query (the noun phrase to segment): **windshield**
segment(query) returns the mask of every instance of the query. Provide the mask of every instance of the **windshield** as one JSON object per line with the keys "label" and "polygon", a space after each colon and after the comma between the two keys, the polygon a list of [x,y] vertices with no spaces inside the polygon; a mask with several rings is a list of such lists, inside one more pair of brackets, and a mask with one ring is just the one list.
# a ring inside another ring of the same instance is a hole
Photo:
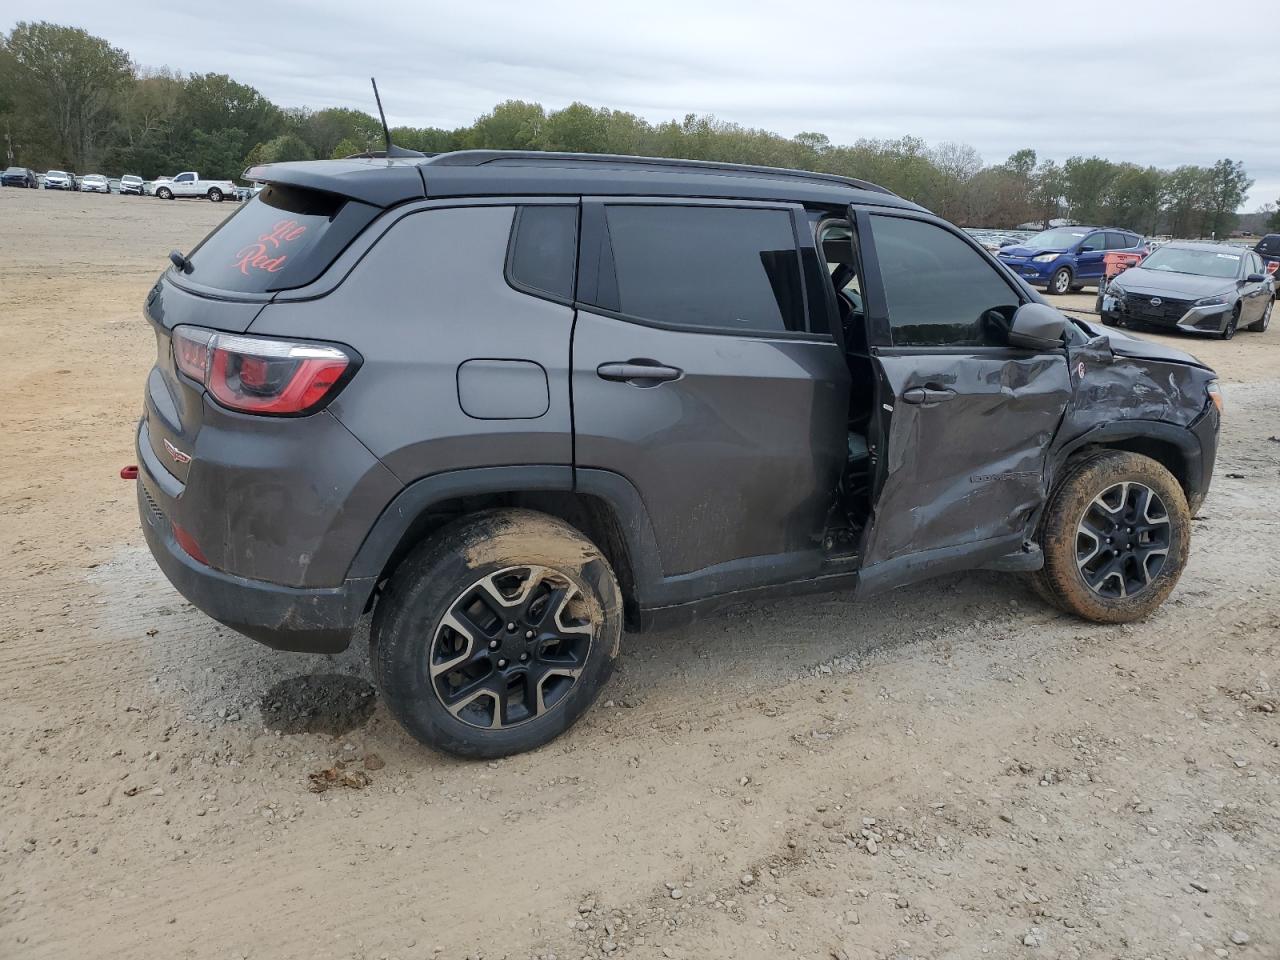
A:
{"label": "windshield", "polygon": [[1040,233],[1027,240],[1024,245],[1032,248],[1053,249],[1067,249],[1082,240],[1088,234],[1087,230],[1068,228],[1054,228]]}
{"label": "windshield", "polygon": [[1174,248],[1164,246],[1150,255],[1141,265],[1143,269],[1157,271],[1172,272],[1227,279],[1236,278],[1242,254],[1204,249]]}
{"label": "windshield", "polygon": [[142,182],[140,177],[135,176],[131,175],[126,175],[121,178],[122,182],[134,183],[138,183]]}
{"label": "windshield", "polygon": [[46,174],[49,176],[66,177],[67,175],[65,171],[55,170],[51,170]]}

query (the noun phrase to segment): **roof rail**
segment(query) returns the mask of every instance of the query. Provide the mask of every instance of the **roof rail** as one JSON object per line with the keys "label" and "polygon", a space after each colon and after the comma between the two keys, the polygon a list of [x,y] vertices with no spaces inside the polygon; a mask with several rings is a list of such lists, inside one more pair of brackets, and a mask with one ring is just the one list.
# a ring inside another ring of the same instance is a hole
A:
{"label": "roof rail", "polygon": [[422,160],[421,165],[458,166],[477,166],[505,161],[544,162],[550,165],[558,161],[610,164],[632,164],[638,166],[659,166],[696,173],[742,175],[752,174],[841,184],[859,189],[892,195],[892,191],[871,182],[838,175],[786,168],[697,160],[604,154],[539,151],[471,149],[437,154]]}

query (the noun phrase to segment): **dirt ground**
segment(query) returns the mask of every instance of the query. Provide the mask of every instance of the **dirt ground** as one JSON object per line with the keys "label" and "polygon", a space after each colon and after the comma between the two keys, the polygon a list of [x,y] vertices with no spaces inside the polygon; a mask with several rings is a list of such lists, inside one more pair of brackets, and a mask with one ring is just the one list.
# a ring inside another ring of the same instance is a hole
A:
{"label": "dirt ground", "polygon": [[[120,482],[154,346],[139,309],[170,248],[188,249],[233,206],[0,189],[0,869],[0,958],[699,958],[1280,957],[1280,327],[1229,342],[1176,340],[1216,366],[1226,383],[1228,411],[1215,486],[1196,523],[1190,566],[1170,602],[1145,624],[1095,627],[1044,608],[1015,577],[990,573],[952,577],[857,606],[840,594],[746,606],[681,631],[625,638],[619,674],[583,723],[544,750],[495,763],[463,763],[432,754],[402,735],[370,688],[362,641],[338,658],[277,654],[218,626],[183,602],[150,561],[137,524],[132,484]],[[310,777],[342,758],[369,783],[311,793]]]}

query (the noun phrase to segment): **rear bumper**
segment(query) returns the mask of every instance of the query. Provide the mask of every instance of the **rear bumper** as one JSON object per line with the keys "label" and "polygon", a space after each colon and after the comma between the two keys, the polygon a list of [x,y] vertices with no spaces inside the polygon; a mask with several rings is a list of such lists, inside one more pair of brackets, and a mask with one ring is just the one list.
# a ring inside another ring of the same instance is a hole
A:
{"label": "rear bumper", "polygon": [[159,505],[165,496],[153,493],[158,483],[147,463],[149,451],[139,450],[138,505],[142,528],[150,551],[167,579],[186,599],[213,619],[267,646],[282,650],[332,654],[344,650],[375,586],[375,578],[347,580],[341,586],[329,588],[306,588],[290,587],[224,573],[198,562],[181,548],[174,537],[172,523]]}

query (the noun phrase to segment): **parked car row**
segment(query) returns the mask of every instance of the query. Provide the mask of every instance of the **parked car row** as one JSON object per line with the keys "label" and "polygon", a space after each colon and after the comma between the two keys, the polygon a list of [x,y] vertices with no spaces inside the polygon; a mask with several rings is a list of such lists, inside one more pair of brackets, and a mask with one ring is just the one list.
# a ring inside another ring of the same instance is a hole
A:
{"label": "parked car row", "polygon": [[260,187],[241,188],[229,180],[211,180],[202,178],[197,171],[185,171],[173,177],[158,177],[150,182],[139,176],[126,174],[117,179],[98,174],[80,175],[68,171],[53,170],[40,174],[29,168],[13,166],[4,170],[0,177],[0,184],[6,186],[53,190],[144,195],[165,199],[184,197],[205,198],[217,203],[227,198],[242,200],[254,196]]}

